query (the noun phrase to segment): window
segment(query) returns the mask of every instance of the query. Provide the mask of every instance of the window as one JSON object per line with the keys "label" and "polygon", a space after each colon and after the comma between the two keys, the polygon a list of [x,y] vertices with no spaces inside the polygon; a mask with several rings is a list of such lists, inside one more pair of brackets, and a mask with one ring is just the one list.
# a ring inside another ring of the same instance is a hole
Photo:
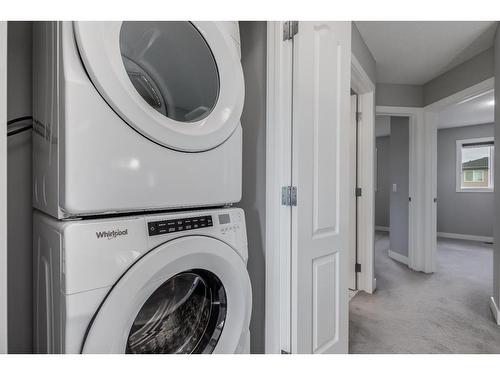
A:
{"label": "window", "polygon": [[487,138],[480,138],[461,140],[457,140],[456,189],[457,192],[489,192],[493,191],[493,171],[494,149],[494,140],[492,136]]}
{"label": "window", "polygon": [[483,170],[474,170],[473,173],[473,182],[482,182],[486,181],[484,179],[485,171]]}

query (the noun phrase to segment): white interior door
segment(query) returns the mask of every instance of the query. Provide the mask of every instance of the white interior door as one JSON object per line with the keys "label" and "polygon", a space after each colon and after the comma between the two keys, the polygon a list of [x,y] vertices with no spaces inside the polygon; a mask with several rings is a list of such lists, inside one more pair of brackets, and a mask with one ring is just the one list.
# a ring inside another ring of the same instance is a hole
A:
{"label": "white interior door", "polygon": [[292,260],[291,309],[292,353],[346,353],[348,349],[348,313],[349,213],[350,180],[349,174],[350,84],[350,49],[351,27],[350,22],[299,22],[298,34],[294,38],[292,181],[297,188],[297,203],[292,212]]}

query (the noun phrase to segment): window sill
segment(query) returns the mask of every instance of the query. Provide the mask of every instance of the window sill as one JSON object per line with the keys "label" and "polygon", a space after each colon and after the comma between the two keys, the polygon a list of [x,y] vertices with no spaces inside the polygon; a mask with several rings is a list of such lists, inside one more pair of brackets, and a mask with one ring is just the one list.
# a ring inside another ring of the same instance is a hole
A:
{"label": "window sill", "polygon": [[457,188],[456,191],[458,193],[464,192],[465,193],[493,193],[494,191],[494,189],[484,188]]}

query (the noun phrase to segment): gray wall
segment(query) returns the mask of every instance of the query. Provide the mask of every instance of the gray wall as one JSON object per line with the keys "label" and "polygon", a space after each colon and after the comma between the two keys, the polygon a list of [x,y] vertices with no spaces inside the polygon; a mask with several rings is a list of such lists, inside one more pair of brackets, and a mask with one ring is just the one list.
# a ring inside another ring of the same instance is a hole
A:
{"label": "gray wall", "polygon": [[[494,193],[495,199],[495,205],[494,248],[494,267],[493,284],[494,292],[493,297],[498,307],[500,307],[500,226],[497,218],[500,218],[500,189],[496,188]],[[497,27],[494,45],[494,62],[495,84],[495,101],[498,105],[495,105],[495,139],[500,139],[500,105],[497,103],[500,103],[500,27]],[[495,181],[500,181],[500,152],[496,151],[495,154]],[[500,324],[500,317],[498,320]]]}
{"label": "gray wall", "polygon": [[378,226],[389,227],[390,223],[390,217],[389,213],[390,207],[390,191],[391,187],[390,162],[390,136],[381,136],[376,138],[377,158],[377,190],[375,196],[375,225]]}
{"label": "gray wall", "polygon": [[[404,256],[408,256],[408,229],[409,203],[408,199],[409,195],[409,118],[392,116],[391,121],[390,164],[391,168],[390,195],[390,249],[394,252],[398,253]],[[392,191],[392,184],[397,184],[397,192]]]}
{"label": "gray wall", "polygon": [[448,71],[428,82],[424,86],[424,105],[430,104],[467,88],[494,76],[494,61],[493,48],[490,48],[467,61]]}
{"label": "gray wall", "polygon": [[442,129],[438,131],[437,148],[437,194],[438,198],[437,209],[437,231],[440,232],[492,237],[493,233],[494,193],[488,192],[456,192],[456,140],[480,137],[489,137],[494,135],[494,124],[484,124],[486,125],[469,126],[456,128]]}
{"label": "gray wall", "polygon": [[352,53],[357,59],[373,83],[377,82],[376,81],[376,62],[373,56],[365,43],[354,22],[352,22],[351,27],[351,45]]}
{"label": "gray wall", "polygon": [[375,118],[375,137],[380,137],[390,135],[390,120],[391,116],[385,115],[376,115]]}
{"label": "gray wall", "polygon": [[32,69],[31,65],[32,59],[32,22],[21,22],[9,21],[8,26],[8,120],[31,114],[32,110]]}
{"label": "gray wall", "polygon": [[245,77],[245,102],[241,120],[243,128],[243,193],[240,206],[245,210],[249,243],[249,257],[248,268],[252,284],[253,296],[253,307],[251,323],[251,353],[264,353],[265,335],[265,256],[264,252],[265,238],[266,160],[266,22],[240,22],[243,73]]}
{"label": "gray wall", "polygon": [[395,84],[377,83],[376,88],[376,97],[375,101],[377,106],[386,106],[409,107],[424,107],[423,94],[423,87],[419,85]]}
{"label": "gray wall", "polygon": [[[9,353],[32,353],[32,282],[32,226],[31,159],[31,131],[9,136],[8,141],[8,252],[8,322],[9,326],[8,339]],[[8,59],[7,63],[8,75],[7,79],[8,101],[8,119],[12,120],[24,116],[31,116],[32,112],[32,51],[32,22],[8,22]]]}
{"label": "gray wall", "polygon": [[376,90],[376,105],[383,106],[416,107],[424,107],[485,80],[494,76],[493,49],[490,48],[422,85],[391,84],[381,83],[377,83]]}

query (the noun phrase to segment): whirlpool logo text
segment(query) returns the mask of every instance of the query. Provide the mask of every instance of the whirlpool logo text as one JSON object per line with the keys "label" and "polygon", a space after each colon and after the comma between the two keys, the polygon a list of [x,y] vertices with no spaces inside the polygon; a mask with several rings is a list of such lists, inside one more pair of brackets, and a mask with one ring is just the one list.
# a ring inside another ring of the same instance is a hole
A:
{"label": "whirlpool logo text", "polygon": [[115,230],[96,232],[96,235],[98,239],[107,239],[109,240],[114,239],[120,236],[123,236],[128,235],[128,229],[120,230],[121,229],[117,229]]}

